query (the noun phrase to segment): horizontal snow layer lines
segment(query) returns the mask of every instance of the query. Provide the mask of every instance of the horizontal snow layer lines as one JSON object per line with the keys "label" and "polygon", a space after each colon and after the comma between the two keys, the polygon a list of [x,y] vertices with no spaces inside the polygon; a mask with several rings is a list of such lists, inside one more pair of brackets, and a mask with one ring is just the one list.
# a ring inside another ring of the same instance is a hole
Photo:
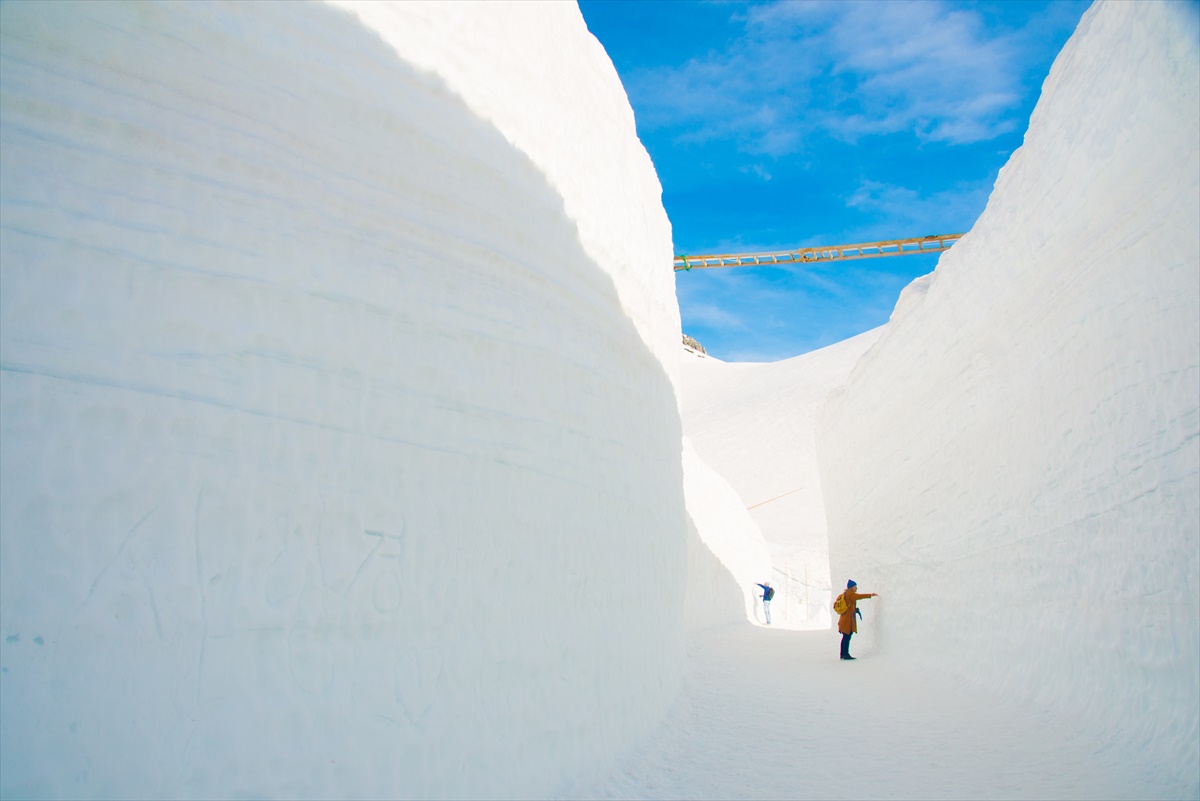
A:
{"label": "horizontal snow layer lines", "polygon": [[377,2],[373,0],[329,0],[362,20],[407,62],[441,77],[465,103],[531,159],[562,199],[566,215],[578,226],[580,243],[593,262],[612,277],[621,305],[648,347],[672,378],[676,378],[680,321],[673,274],[670,223],[661,202],[661,187],[648,153],[637,137],[633,113],[618,75],[603,47],[590,33],[576,3],[505,2]]}
{"label": "horizontal snow layer lines", "polygon": [[1138,796],[1195,798],[1200,792],[1200,596],[1200,262],[1200,163],[1197,20],[1195,5],[1100,3],[1089,10],[1050,71],[1023,145],[1005,167],[979,223],[940,262],[935,273],[906,290],[880,340],[859,364],[817,429],[834,583],[850,578],[883,597],[874,632],[862,641],[888,659],[912,661],[1034,706],[1096,739],[1095,749],[1130,777],[1148,777]]}
{"label": "horizontal snow layer lines", "polygon": [[[651,729],[680,689],[688,538],[674,385],[621,302],[612,265],[598,265],[545,173],[437,76],[416,70],[349,13],[315,4],[2,4],[0,14],[0,562],[0,797],[463,797],[552,795],[563,781]],[[596,141],[627,135],[606,121],[629,111],[598,109]],[[569,48],[586,33],[550,17],[548,33]],[[449,50],[469,54],[483,32],[475,28]],[[408,13],[439,17],[436,3]]]}

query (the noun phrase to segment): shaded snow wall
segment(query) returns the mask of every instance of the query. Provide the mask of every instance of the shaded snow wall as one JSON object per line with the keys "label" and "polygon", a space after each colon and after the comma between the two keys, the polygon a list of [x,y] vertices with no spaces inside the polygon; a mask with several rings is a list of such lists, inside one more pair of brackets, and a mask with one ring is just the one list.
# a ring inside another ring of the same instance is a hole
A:
{"label": "shaded snow wall", "polygon": [[661,187],[647,152],[637,137],[634,115],[614,66],[599,42],[588,31],[576,3],[558,3],[550,10],[542,0],[506,0],[502,11],[491,2],[434,2],[436,14],[421,2],[380,3],[373,0],[329,0],[360,17],[409,63],[442,76],[471,109],[491,123],[520,150],[529,154],[560,195],[566,215],[577,225],[582,249],[613,277],[620,302],[647,346],[673,378],[677,375],[681,332],[669,224],[660,201]]}
{"label": "shaded snow wall", "polygon": [[697,454],[690,439],[685,437],[683,443],[684,489],[692,536],[689,540],[689,565],[685,606],[685,619],[689,631],[750,620],[765,624],[765,612],[761,600],[762,591],[757,583],[773,581],[771,557],[761,532],[733,487]]}
{"label": "shaded snow wall", "polygon": [[1187,4],[1105,3],[1091,7],[1050,71],[1022,148],[1010,158],[976,227],[940,261],[936,272],[906,289],[880,342],[859,364],[842,395],[827,409],[818,439],[835,581],[857,578],[863,590],[882,593],[869,607],[884,655],[924,661],[1036,706],[1105,741],[1134,774],[1154,774],[1146,795],[1196,797],[1200,698],[1200,419],[1200,164],[1198,160],[1196,6]]}
{"label": "shaded snow wall", "polygon": [[[680,422],[670,376],[679,330],[669,267],[670,236],[657,182],[614,71],[573,5],[403,5],[399,30],[330,6],[303,4],[4,3],[0,9],[0,631],[0,795],[7,797],[468,797],[553,795],[563,778],[622,747],[655,723],[680,686],[687,531],[682,492]],[[518,109],[502,119],[470,102],[482,95]],[[424,61],[402,53],[406,34],[435,49]]]}

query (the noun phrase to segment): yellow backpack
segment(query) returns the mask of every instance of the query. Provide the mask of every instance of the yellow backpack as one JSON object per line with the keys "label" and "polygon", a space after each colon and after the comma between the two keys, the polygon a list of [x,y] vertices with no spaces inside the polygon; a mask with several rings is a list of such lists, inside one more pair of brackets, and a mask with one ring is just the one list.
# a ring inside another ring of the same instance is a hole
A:
{"label": "yellow backpack", "polygon": [[848,605],[844,597],[844,592],[838,595],[833,604],[833,611],[839,616],[845,613],[848,608]]}

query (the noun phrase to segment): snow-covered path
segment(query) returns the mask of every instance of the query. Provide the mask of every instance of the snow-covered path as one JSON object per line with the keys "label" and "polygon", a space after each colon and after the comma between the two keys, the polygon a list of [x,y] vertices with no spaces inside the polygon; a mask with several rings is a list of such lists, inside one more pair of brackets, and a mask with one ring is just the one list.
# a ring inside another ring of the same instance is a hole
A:
{"label": "snow-covered path", "polygon": [[623,765],[571,795],[608,798],[703,798],[822,799],[845,798],[1157,798],[1163,791],[1120,765],[1122,758],[1097,752],[1084,731],[1074,735],[1030,709],[1009,705],[995,696],[898,665],[891,659],[861,651],[853,663],[837,660],[838,636],[834,631],[785,631],[737,624],[697,633],[690,639],[688,687],[661,727]]}

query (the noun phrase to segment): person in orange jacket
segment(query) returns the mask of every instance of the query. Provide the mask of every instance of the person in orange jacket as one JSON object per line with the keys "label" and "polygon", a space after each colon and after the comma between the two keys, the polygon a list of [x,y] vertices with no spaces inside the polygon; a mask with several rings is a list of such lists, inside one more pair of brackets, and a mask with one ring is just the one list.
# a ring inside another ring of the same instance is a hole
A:
{"label": "person in orange jacket", "polygon": [[861,599],[877,597],[877,593],[869,593],[861,594],[857,592],[857,583],[853,580],[848,580],[847,589],[843,595],[846,602],[846,610],[839,616],[838,629],[842,635],[841,644],[841,660],[852,660],[856,659],[849,654],[849,645],[852,635],[857,632],[856,613],[857,609],[856,602]]}

